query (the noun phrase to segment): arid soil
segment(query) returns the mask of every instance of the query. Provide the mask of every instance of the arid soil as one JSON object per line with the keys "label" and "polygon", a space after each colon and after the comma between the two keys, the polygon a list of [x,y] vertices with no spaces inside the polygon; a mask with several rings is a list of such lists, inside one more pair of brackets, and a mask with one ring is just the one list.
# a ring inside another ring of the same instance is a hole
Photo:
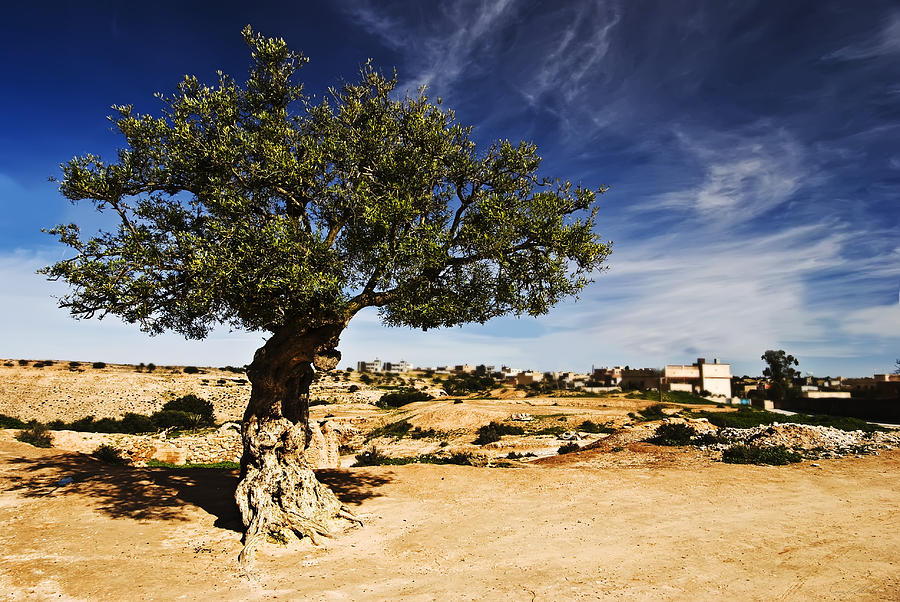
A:
{"label": "arid soil", "polygon": [[[14,440],[12,430],[0,431],[0,592],[10,600],[284,599],[335,600],[550,600],[573,599],[900,600],[900,450],[774,467],[722,464],[714,453],[691,447],[660,447],[641,441],[650,425],[636,424],[580,452],[508,464],[507,468],[440,465],[327,469],[318,473],[366,522],[360,529],[340,524],[335,537],[319,548],[303,541],[283,548],[270,543],[261,550],[251,576],[240,574],[236,559],[241,548],[240,521],[232,498],[237,471],[110,466],[67,448],[39,449]],[[377,438],[365,443],[399,456],[450,450],[473,450],[473,431],[487,422],[526,412],[542,425],[575,424],[584,419],[621,426],[643,402],[621,399],[507,399],[496,400],[434,401],[386,412],[369,405],[344,403],[313,407],[313,418],[352,422],[363,431],[404,418],[418,428],[439,431],[439,438]],[[546,452],[561,443],[556,438],[509,436],[480,450],[497,463],[510,449]],[[1,414],[22,415],[23,407],[0,392]],[[141,381],[129,395],[149,395]],[[41,396],[24,386],[25,396]],[[68,387],[62,376],[54,386]],[[113,398],[127,398],[111,388]]]}
{"label": "arid soil", "polygon": [[391,599],[530,600],[591,599],[896,600],[900,594],[898,515],[900,452],[780,467],[664,462],[654,467],[535,466],[519,469],[418,465],[327,471],[320,474],[366,521],[366,526],[341,533],[319,549],[305,543],[262,550],[252,580],[239,576],[236,560],[240,547],[237,516],[230,495],[237,479],[234,471],[131,468],[102,465],[83,455],[34,448],[5,437],[0,443],[0,544],[3,550],[0,587],[8,600],[55,599],[242,599],[379,600]]}

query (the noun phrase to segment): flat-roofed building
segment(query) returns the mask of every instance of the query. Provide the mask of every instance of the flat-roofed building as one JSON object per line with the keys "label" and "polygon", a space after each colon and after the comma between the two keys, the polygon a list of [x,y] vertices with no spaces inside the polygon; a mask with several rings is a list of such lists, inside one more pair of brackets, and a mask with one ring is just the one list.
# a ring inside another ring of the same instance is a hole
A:
{"label": "flat-roofed building", "polygon": [[716,358],[713,363],[709,363],[703,358],[698,358],[697,363],[690,365],[666,365],[664,375],[664,386],[671,391],[684,391],[694,393],[706,391],[713,395],[728,397],[732,397],[730,364],[720,364]]}

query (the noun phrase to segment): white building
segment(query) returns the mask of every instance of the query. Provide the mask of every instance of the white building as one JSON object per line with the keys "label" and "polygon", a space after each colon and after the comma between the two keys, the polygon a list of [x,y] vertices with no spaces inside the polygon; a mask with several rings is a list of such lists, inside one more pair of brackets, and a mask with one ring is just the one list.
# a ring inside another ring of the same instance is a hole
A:
{"label": "white building", "polygon": [[720,364],[717,359],[712,363],[707,363],[704,358],[698,358],[697,363],[690,365],[666,365],[664,375],[664,387],[671,391],[683,391],[695,393],[706,391],[713,395],[723,396],[727,398],[732,397],[730,364]]}

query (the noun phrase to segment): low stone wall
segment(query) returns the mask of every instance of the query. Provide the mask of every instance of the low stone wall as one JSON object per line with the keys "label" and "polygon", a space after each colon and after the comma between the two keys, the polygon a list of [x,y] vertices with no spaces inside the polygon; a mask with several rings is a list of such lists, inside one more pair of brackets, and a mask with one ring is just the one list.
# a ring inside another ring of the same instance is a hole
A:
{"label": "low stone wall", "polygon": [[[149,460],[178,464],[210,464],[224,462],[240,462],[243,450],[239,424],[235,423],[226,423],[215,431],[201,435],[187,435],[169,439],[162,435],[140,435],[85,433],[70,431],[52,431],[53,445],[58,448],[83,453],[91,453],[98,447],[105,444],[119,449],[132,465],[145,466]],[[336,468],[340,465],[339,447],[358,435],[359,431],[350,425],[329,421],[321,424],[311,420],[310,425],[313,434],[308,452],[308,459],[314,468]]]}

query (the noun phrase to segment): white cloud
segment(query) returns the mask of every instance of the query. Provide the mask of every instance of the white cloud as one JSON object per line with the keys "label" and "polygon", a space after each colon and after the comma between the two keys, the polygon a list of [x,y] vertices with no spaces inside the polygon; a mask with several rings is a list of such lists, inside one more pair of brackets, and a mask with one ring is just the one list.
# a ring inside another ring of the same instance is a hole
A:
{"label": "white cloud", "polygon": [[407,4],[375,3],[355,3],[345,6],[345,12],[366,30],[380,37],[389,47],[402,51],[413,73],[404,77],[405,86],[417,88],[423,85],[446,89],[468,70],[479,67],[477,51],[491,46],[491,38],[497,34],[501,26],[507,24],[512,17],[514,2],[510,0],[476,1],[443,3],[435,6],[437,13],[429,18],[430,30],[416,31],[405,23],[403,16],[396,16],[396,11],[405,16],[409,8]]}
{"label": "white cloud", "polygon": [[807,166],[806,150],[783,130],[767,131],[765,127],[756,126],[752,132],[689,134],[678,132],[682,147],[699,165],[702,175],[701,181],[692,186],[660,195],[654,204],[658,208],[694,210],[702,219],[729,224],[754,218],[787,201],[804,185],[817,181],[814,170]]}
{"label": "white cloud", "polygon": [[826,55],[824,59],[842,60],[847,61],[867,59],[884,56],[890,56],[900,54],[900,11],[893,11],[885,20],[882,28],[865,39],[858,42],[846,45]]}

